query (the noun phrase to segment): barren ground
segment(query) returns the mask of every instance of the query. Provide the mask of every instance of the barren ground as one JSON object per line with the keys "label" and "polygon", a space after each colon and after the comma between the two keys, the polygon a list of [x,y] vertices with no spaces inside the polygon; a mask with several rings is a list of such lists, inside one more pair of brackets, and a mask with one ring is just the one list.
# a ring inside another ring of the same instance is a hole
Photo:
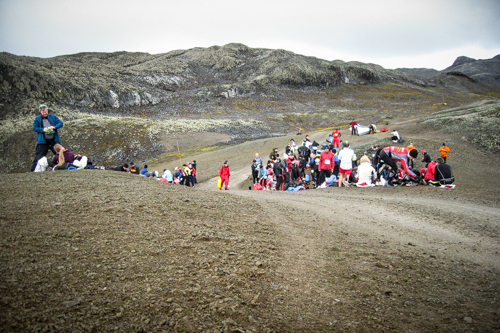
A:
{"label": "barren ground", "polygon": [[[452,150],[449,160],[457,180],[454,191],[421,186],[389,188],[336,188],[295,192],[249,191],[247,183],[253,154],[258,151],[265,160],[272,146],[284,147],[289,138],[266,139],[199,154],[190,158],[198,161],[201,184],[193,189],[111,171],[69,171],[4,175],[0,181],[0,330],[7,332],[149,332],[500,332],[500,250],[499,157],[480,152],[457,136],[422,131],[412,120],[391,123],[419,149],[428,149],[434,159],[443,140]],[[230,191],[215,190],[216,172],[225,159],[230,159],[232,174]],[[351,138],[344,132],[354,148],[385,140],[388,133]],[[325,133],[313,133],[314,137],[324,142]],[[155,165],[160,171],[175,164]]]}

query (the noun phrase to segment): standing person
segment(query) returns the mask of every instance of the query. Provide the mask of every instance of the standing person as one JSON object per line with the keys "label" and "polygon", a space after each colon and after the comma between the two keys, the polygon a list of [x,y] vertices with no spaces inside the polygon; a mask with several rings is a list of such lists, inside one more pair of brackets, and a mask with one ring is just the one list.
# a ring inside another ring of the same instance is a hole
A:
{"label": "standing person", "polygon": [[340,143],[339,139],[341,135],[341,131],[336,129],[335,128],[332,132],[333,140],[332,144],[332,148],[340,148]]}
{"label": "standing person", "polygon": [[[341,188],[342,184],[348,188],[350,185],[348,181],[350,174],[352,173],[354,152],[349,146],[349,142],[345,140],[344,144],[344,148],[339,152],[340,167],[339,165],[339,173],[338,186]],[[344,181],[344,174],[346,178]]]}
{"label": "standing person", "polygon": [[398,170],[397,166],[396,161],[400,162],[404,170],[410,177],[415,178],[418,176],[408,167],[409,161],[418,157],[418,151],[415,149],[408,151],[406,147],[400,147],[392,146],[390,147],[378,148],[375,154],[374,160],[375,162],[374,164],[378,167],[379,161],[388,165],[388,169],[391,170],[387,183],[388,188],[393,186],[392,181]]}
{"label": "standing person", "polygon": [[58,129],[63,127],[63,122],[56,116],[48,113],[48,107],[44,104],[39,106],[40,115],[35,118],[33,124],[33,131],[37,132],[37,142],[35,158],[32,164],[31,169],[32,173],[35,170],[38,160],[43,157],[48,153],[49,149],[55,154],[54,145],[60,142],[59,134],[58,133]]}
{"label": "standing person", "polygon": [[[412,144],[414,143],[410,143],[409,147],[408,145],[407,147],[408,151],[410,151],[414,149],[416,149],[414,145]],[[410,162],[410,168],[412,168],[413,170],[414,166],[414,162],[412,159]],[[423,155],[423,152],[422,153]]]}
{"label": "standing person", "polygon": [[270,154],[269,155],[269,159],[274,160],[278,157],[276,156],[279,156],[278,152],[278,148],[274,148]]}
{"label": "standing person", "polygon": [[193,160],[193,162],[191,164],[193,170],[192,174],[193,176],[193,180],[196,185],[197,181],[197,165],[196,160]]}
{"label": "standing person", "polygon": [[302,146],[306,146],[304,147],[310,148],[311,144],[311,143],[310,139],[308,135],[307,134],[303,140],[302,145]]}
{"label": "standing person", "polygon": [[[432,160],[429,154],[424,150],[422,150],[422,153],[423,157],[421,161],[425,163],[426,164],[425,168],[427,168],[429,164]],[[411,164],[411,167],[413,167],[413,164]]]}
{"label": "standing person", "polygon": [[263,165],[263,161],[261,157],[260,157],[258,153],[255,153],[255,159],[257,166],[258,167],[262,165]]}
{"label": "standing person", "polygon": [[230,171],[228,163],[228,161],[226,160],[219,170],[219,176],[222,180],[220,189],[222,189],[222,185],[225,185],[225,190],[228,190],[228,184],[230,175]]}
{"label": "standing person", "polygon": [[290,143],[291,150],[295,156],[297,153],[297,148],[298,150],[296,142],[295,143],[294,139],[292,139],[291,138]]}
{"label": "standing person", "polygon": [[319,160],[319,172],[320,170],[319,178],[317,183],[317,185],[318,183],[321,187],[325,181],[325,179],[330,177],[332,173],[334,166],[334,156],[330,151],[329,147],[327,146],[321,154]]}
{"label": "standing person", "polygon": [[357,134],[357,122],[356,124],[355,120],[352,120],[351,124],[350,122],[351,130],[351,135],[353,135]]}
{"label": "standing person", "polygon": [[252,164],[251,167],[253,180],[253,184],[255,184],[256,183],[258,178],[259,166],[257,164],[255,159],[254,159]]}
{"label": "standing person", "polygon": [[446,163],[446,159],[449,152],[451,152],[450,148],[447,147],[445,143],[443,143],[441,147],[440,147],[438,151],[440,152],[442,159],[443,157],[444,163]]}

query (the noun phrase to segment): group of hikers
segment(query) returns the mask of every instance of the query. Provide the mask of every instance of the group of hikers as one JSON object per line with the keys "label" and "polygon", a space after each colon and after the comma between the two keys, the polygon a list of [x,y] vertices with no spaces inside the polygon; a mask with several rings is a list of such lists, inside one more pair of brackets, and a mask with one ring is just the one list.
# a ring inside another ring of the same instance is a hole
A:
{"label": "group of hikers", "polygon": [[[34,120],[33,129],[37,134],[37,143],[35,157],[32,163],[31,171],[36,172],[41,172],[49,169],[54,170],[98,169],[104,170],[104,167],[94,166],[92,162],[85,156],[80,154],[76,154],[62,146],[58,132],[58,129],[62,128],[64,124],[56,115],[49,114],[47,105],[43,104],[39,106],[40,114]],[[166,169],[160,177],[158,171],[148,171],[148,164],[144,165],[140,172],[134,162],[127,163],[110,169],[140,175],[146,177],[152,177],[169,183],[180,184],[193,187],[196,182],[196,160],[184,164],[180,167],[176,167],[173,173]],[[48,159],[47,155],[50,150],[54,155],[53,159]]]}
{"label": "group of hikers", "polygon": [[[334,130],[327,140],[326,144],[321,145],[315,141],[311,141],[307,135],[299,147],[292,138],[287,145],[281,158],[276,147],[272,150],[265,164],[257,152],[251,166],[254,189],[259,190],[298,191],[313,188],[340,187],[348,187],[354,185],[358,187],[369,187],[379,185],[390,187],[401,185],[411,186],[426,185],[453,187],[454,179],[450,167],[445,160],[450,149],[444,144],[439,150],[442,156],[433,162],[426,151],[422,151],[424,167],[420,169],[414,168],[414,160],[418,158],[419,151],[411,144],[407,147],[388,146],[384,147],[373,147],[368,150],[372,154],[370,159],[367,152],[361,157],[358,165],[358,159],[349,142],[337,139],[341,136],[340,130]],[[397,162],[401,164],[399,168]]]}
{"label": "group of hikers", "polygon": [[149,171],[146,163],[143,168],[140,172],[139,171],[133,162],[116,167],[111,169],[112,170],[126,172],[143,176],[144,177],[152,177],[158,180],[168,183],[184,185],[194,187],[197,182],[196,175],[196,160],[193,160],[193,162],[188,162],[184,164],[180,167],[175,167],[174,172],[172,172],[168,169],[164,169],[161,175],[156,171]]}
{"label": "group of hikers", "polygon": [[[342,134],[340,130],[334,129],[328,138],[326,144],[320,145],[306,136],[299,147],[292,138],[287,145],[282,159],[276,147],[270,154],[266,164],[257,153],[251,167],[253,180],[255,189],[276,190],[302,190],[312,187],[317,188],[350,186],[354,184],[359,187],[366,187],[378,185],[392,186],[403,185],[411,186],[418,185],[428,185],[453,187],[454,179],[450,167],[445,161],[450,150],[444,143],[438,152],[442,155],[433,162],[426,150],[422,152],[425,167],[420,169],[414,168],[414,161],[418,156],[418,150],[411,144],[407,147],[373,147],[368,150],[372,153],[371,160],[366,153],[361,157],[358,165],[357,156],[351,148],[349,142],[340,140]],[[34,120],[33,129],[37,134],[36,154],[31,167],[31,171],[60,170],[105,168],[94,166],[86,156],[74,153],[61,145],[58,130],[64,123],[56,116],[48,113],[47,105],[39,105],[40,114]],[[175,168],[173,172],[165,169],[160,177],[158,171],[149,171],[146,164],[140,172],[133,162],[111,169],[149,177],[153,177],[164,182],[194,187],[197,182],[196,175],[196,160]],[[225,161],[219,170],[218,189],[228,189],[230,173],[228,161]],[[393,131],[391,139],[402,139],[397,131]],[[354,119],[351,125],[351,135],[356,134]],[[46,156],[50,150],[55,156],[50,161]],[[401,168],[397,166],[397,162],[401,163]]]}

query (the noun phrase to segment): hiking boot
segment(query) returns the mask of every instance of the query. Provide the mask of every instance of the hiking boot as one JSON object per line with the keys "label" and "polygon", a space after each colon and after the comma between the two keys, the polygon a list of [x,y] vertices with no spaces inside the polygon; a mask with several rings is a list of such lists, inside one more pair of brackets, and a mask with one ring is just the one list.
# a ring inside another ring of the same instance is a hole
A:
{"label": "hiking boot", "polygon": [[387,182],[386,187],[397,187],[397,184],[392,184],[388,183]]}
{"label": "hiking boot", "polygon": [[341,183],[346,187],[350,187],[350,183],[347,181],[345,180]]}
{"label": "hiking boot", "polygon": [[413,181],[409,181],[406,185],[407,186],[417,186],[418,184],[418,183]]}

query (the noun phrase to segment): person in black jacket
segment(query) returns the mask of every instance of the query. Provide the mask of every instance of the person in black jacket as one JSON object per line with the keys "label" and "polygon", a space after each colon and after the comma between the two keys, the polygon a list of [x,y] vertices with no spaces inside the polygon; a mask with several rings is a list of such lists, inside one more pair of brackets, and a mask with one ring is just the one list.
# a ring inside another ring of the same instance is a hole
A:
{"label": "person in black jacket", "polygon": [[454,184],[454,178],[452,174],[452,170],[450,165],[449,165],[444,162],[444,158],[440,157],[436,159],[435,175],[436,179],[442,185]]}
{"label": "person in black jacket", "polygon": [[432,161],[430,155],[424,150],[422,150],[422,153],[423,157],[421,161],[425,163],[426,163],[426,168],[427,168],[429,163]]}
{"label": "person in black jacket", "polygon": [[128,164],[123,164],[122,166],[118,166],[112,169],[112,170],[116,171],[120,171],[127,172],[128,170],[128,166],[129,168]]}

